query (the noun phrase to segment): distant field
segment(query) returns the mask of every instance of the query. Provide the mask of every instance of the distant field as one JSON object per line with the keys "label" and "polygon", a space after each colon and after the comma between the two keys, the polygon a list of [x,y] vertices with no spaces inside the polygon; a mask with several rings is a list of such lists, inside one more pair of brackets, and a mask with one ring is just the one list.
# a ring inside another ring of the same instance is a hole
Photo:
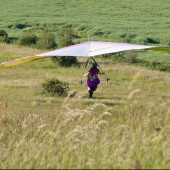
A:
{"label": "distant field", "polygon": [[[125,0],[101,0],[103,1],[95,0],[50,0],[48,1],[44,0],[40,0],[36,1],[32,0],[18,0],[14,1],[8,0],[0,0],[0,28],[7,30],[10,36],[18,36],[24,31],[32,29],[34,30],[41,27],[45,24],[55,33],[61,25],[65,24],[73,24],[75,28],[79,31],[89,32],[97,32],[101,31],[99,35],[92,35],[91,38],[92,39],[100,40],[123,41],[122,34],[134,35],[133,42],[143,42],[141,41],[148,37],[158,40],[162,44],[167,45],[170,41],[170,20],[169,22],[170,14],[170,5],[169,0],[145,0],[141,1],[131,0],[123,1]],[[27,23],[28,27],[21,29],[16,29],[16,24],[23,24]],[[87,36],[85,37],[81,37],[83,41],[83,38],[87,40]]]}

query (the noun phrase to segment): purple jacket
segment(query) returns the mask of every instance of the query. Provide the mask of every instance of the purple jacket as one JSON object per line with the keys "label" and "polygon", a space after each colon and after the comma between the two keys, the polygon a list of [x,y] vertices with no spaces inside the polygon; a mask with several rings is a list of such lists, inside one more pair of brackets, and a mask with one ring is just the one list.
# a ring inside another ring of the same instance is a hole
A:
{"label": "purple jacket", "polygon": [[100,81],[98,77],[99,69],[97,68],[93,68],[89,70],[89,73],[87,78],[86,85],[89,87],[96,87],[100,82]]}

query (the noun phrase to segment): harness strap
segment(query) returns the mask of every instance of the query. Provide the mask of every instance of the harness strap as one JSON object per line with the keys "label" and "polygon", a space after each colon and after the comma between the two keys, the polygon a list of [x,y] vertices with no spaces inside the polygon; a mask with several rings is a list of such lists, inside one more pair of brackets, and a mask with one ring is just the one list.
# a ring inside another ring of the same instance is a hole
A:
{"label": "harness strap", "polygon": [[[87,59],[83,72],[83,74],[82,75],[83,75],[88,64],[89,63],[91,63],[92,65],[92,61],[90,61],[90,59],[94,61],[93,62],[95,62],[101,71],[103,72],[103,71],[99,65],[93,57],[91,57]],[[107,83],[109,79],[110,80],[105,73],[104,71],[104,73],[106,77]],[[82,83],[82,76],[81,77],[81,78],[79,82],[81,85]]]}
{"label": "harness strap", "polygon": [[[97,65],[102,72],[103,72],[103,71],[99,65],[93,57],[91,57],[93,60]],[[107,82],[110,80],[107,76],[105,72],[104,73],[106,77]]]}

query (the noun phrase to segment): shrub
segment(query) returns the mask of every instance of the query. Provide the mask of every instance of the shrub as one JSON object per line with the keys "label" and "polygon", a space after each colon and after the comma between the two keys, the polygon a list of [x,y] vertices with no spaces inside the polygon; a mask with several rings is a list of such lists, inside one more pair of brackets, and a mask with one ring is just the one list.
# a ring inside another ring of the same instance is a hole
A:
{"label": "shrub", "polygon": [[[58,43],[59,47],[63,47],[67,46],[72,45],[74,44],[72,40],[74,36],[73,31],[74,33],[73,27],[72,29],[72,25],[64,25],[64,27],[63,25],[59,31],[58,36]],[[52,61],[58,64],[58,65],[66,67],[78,65],[78,61],[76,57],[74,56],[60,56],[56,57],[52,57]]]}
{"label": "shrub", "polygon": [[170,67],[160,62],[151,61],[149,67],[156,70],[165,71],[169,72],[170,71]]}
{"label": "shrub", "polygon": [[157,70],[163,71],[170,72],[170,66],[164,64],[160,62],[152,61],[150,61],[138,59],[138,63],[136,64],[140,64],[139,65],[147,67],[152,69]]}
{"label": "shrub", "polygon": [[25,24],[18,23],[13,26],[18,29],[23,29],[27,27],[27,25]]}
{"label": "shrub", "polygon": [[124,60],[124,53],[118,53],[114,54],[108,53],[110,54],[103,54],[99,57],[101,57],[101,59],[107,60],[108,58],[109,62],[111,61],[117,63],[123,62]]}
{"label": "shrub", "polygon": [[77,66],[78,65],[78,61],[76,57],[74,56],[58,56],[56,57],[52,57],[52,60],[55,64],[56,62],[59,66],[68,67],[73,66]]}
{"label": "shrub", "polygon": [[159,70],[162,71],[170,72],[170,66],[165,65],[161,64],[163,65],[160,65]]}
{"label": "shrub", "polygon": [[58,43],[59,47],[63,47],[67,46],[72,45],[74,44],[72,38],[73,40],[74,34],[73,35],[74,31],[71,24],[66,25],[68,24],[64,25],[63,25],[59,31],[58,34]]}
{"label": "shrub", "polygon": [[35,45],[37,41],[37,39],[38,39],[36,35],[27,33],[25,33],[22,35],[21,36],[19,39],[19,44],[22,45],[28,46],[33,45]]}
{"label": "shrub", "polygon": [[36,43],[37,48],[44,49],[55,49],[53,48],[57,47],[57,45],[55,41],[55,36],[47,30],[44,30],[38,39],[37,44]]}
{"label": "shrub", "polygon": [[57,79],[52,78],[52,79],[47,80],[43,83],[42,84],[43,89],[42,93],[45,94],[49,94],[53,96],[57,95],[58,96],[66,96],[68,94],[69,88],[69,84],[65,82],[62,82]]}
{"label": "shrub", "polygon": [[159,41],[152,38],[146,38],[144,41],[144,43],[145,45],[150,44],[160,44],[160,42]]}
{"label": "shrub", "polygon": [[6,37],[0,36],[0,43],[9,43],[11,41]]}
{"label": "shrub", "polygon": [[9,43],[10,41],[8,37],[8,35],[6,31],[4,30],[0,30],[0,43]]}
{"label": "shrub", "polygon": [[4,37],[8,37],[8,35],[6,31],[4,30],[0,30],[0,36]]}
{"label": "shrub", "polygon": [[137,63],[138,62],[136,53],[135,53],[131,51],[127,52],[127,53],[124,59],[124,62],[131,63]]}

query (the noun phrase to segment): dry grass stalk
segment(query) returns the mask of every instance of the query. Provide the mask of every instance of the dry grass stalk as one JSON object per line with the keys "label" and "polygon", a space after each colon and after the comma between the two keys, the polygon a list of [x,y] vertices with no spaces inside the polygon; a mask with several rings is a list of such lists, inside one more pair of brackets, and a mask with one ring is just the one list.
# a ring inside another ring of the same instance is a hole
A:
{"label": "dry grass stalk", "polygon": [[6,123],[8,121],[7,114],[7,110],[8,104],[6,99],[3,99],[2,106],[2,114],[3,112],[1,119],[3,123]]}

